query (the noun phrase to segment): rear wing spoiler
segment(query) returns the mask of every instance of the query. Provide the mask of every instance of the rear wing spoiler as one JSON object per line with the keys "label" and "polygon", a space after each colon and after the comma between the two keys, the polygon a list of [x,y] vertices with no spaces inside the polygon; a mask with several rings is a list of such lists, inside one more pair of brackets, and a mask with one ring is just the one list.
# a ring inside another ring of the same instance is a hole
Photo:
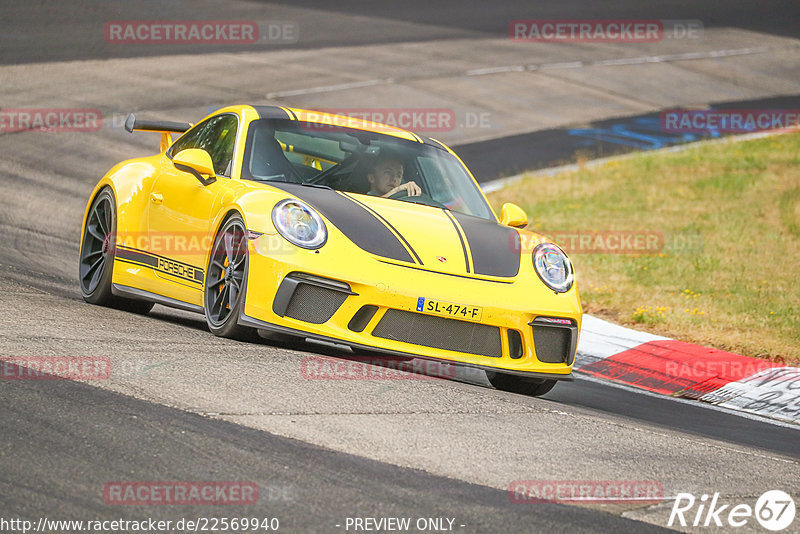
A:
{"label": "rear wing spoiler", "polygon": [[184,122],[164,121],[157,121],[137,119],[133,113],[129,113],[124,126],[125,130],[132,134],[135,131],[148,131],[161,133],[160,151],[165,151],[171,146],[172,142],[171,133],[183,133],[192,127],[191,123]]}

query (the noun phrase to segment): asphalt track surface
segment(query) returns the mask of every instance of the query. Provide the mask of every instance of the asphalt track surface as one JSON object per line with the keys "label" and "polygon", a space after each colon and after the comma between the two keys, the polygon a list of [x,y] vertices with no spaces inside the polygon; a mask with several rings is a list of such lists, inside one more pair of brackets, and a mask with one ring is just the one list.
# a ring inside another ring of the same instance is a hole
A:
{"label": "asphalt track surface", "polygon": [[[455,517],[463,532],[645,532],[666,524],[668,509],[583,508],[556,504],[510,505],[503,481],[528,478],[554,480],[659,478],[669,496],[678,491],[716,491],[749,498],[769,489],[795,490],[799,487],[800,431],[792,428],[582,379],[560,385],[543,399],[524,398],[471,383],[443,380],[414,381],[390,386],[364,382],[321,384],[298,379],[298,362],[312,354],[345,359],[347,354],[306,344],[244,344],[216,339],[205,331],[202,318],[157,307],[148,318],[98,309],[81,303],[74,275],[81,215],[89,189],[113,162],[152,148],[152,139],[99,135],[78,134],[53,137],[27,132],[2,135],[0,278],[5,291],[0,319],[0,355],[64,355],[105,354],[142,372],[102,385],[59,381],[0,381],[0,502],[3,516],[61,519],[234,516],[226,507],[112,507],[103,502],[102,486],[111,480],[246,480],[258,482],[262,498],[242,515],[278,517],[287,532],[337,532],[345,517]],[[539,3],[536,10],[500,2],[490,10],[453,3],[416,3],[377,8],[370,2],[333,8],[320,2],[270,4],[270,20],[301,20],[308,37],[290,49],[506,35],[507,21],[516,18],[689,18],[783,36],[797,37],[797,8],[794,2],[738,3],[696,8],[687,3],[664,3],[657,9],[626,1],[600,10],[590,3]],[[216,3],[187,2],[2,4],[1,64],[213,52],[219,49],[113,47],[90,36],[109,19],[237,18],[260,12],[266,4],[236,3],[230,10]],[[487,175],[509,171],[487,164]],[[484,451],[488,443],[503,449]]]}
{"label": "asphalt track surface", "polygon": [[16,451],[1,456],[3,514],[27,517],[107,517],[110,511],[103,499],[103,486],[111,480],[196,480],[200,473],[206,481],[218,479],[253,482],[259,485],[259,503],[210,512],[207,507],[184,505],[166,511],[163,506],[118,506],[112,517],[133,520],[151,517],[163,520],[216,516],[278,518],[281,532],[332,532],[351,515],[363,517],[455,517],[458,532],[523,532],[535,524],[538,531],[620,532],[624,531],[659,532],[661,528],[613,516],[553,503],[512,504],[506,492],[339,453],[221,421],[217,421],[69,381],[45,382],[20,381],[0,391],[4,408],[0,414],[6,451]]}
{"label": "asphalt track surface", "polygon": [[192,46],[149,45],[142,47],[128,47],[97,41],[105,22],[124,20],[221,20],[294,21],[301,25],[302,37],[291,43],[275,42],[254,45],[244,50],[309,48],[459,38],[468,36],[506,37],[509,21],[519,19],[691,19],[702,20],[706,28],[732,27],[796,38],[800,33],[800,7],[791,0],[696,2],[674,0],[655,2],[623,1],[599,4],[590,0],[580,0],[567,3],[557,0],[531,2],[491,2],[491,9],[482,2],[466,3],[458,0],[386,2],[360,0],[352,2],[330,2],[322,0],[229,2],[176,0],[165,2],[154,0],[131,2],[124,0],[103,0],[87,2],[68,0],[61,2],[5,2],[0,7],[4,28],[0,53],[0,64],[87,59],[98,59],[192,53],[201,54],[225,50],[226,45]]}

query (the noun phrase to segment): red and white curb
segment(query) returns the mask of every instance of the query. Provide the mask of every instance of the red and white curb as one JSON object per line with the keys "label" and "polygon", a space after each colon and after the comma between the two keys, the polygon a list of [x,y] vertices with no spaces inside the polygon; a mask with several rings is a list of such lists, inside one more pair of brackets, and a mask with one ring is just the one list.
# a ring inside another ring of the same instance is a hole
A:
{"label": "red and white curb", "polygon": [[738,411],[742,411],[800,425],[800,368],[744,356],[633,330],[588,315],[584,315],[574,368],[576,372],[661,394],[698,400]]}

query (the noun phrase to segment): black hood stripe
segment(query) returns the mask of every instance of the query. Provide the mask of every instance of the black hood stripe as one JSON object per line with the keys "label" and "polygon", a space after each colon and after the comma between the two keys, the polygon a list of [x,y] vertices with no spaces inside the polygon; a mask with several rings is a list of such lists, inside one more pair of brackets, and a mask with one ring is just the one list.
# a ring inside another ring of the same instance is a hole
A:
{"label": "black hood stripe", "polygon": [[461,227],[458,224],[449,210],[443,208],[443,211],[448,218],[451,222],[455,229],[459,239],[462,249],[464,256],[466,273],[471,273],[470,262],[470,257],[463,234]]}
{"label": "black hood stripe", "polygon": [[282,190],[310,204],[360,248],[375,255],[411,263],[415,262],[412,256],[395,234],[377,217],[358,203],[346,196],[328,188],[305,186],[296,183],[276,182],[261,182]]}
{"label": "black hood stripe", "polygon": [[296,119],[288,109],[277,106],[252,106],[256,111],[261,119],[288,119],[292,120]]}
{"label": "black hood stripe", "polygon": [[282,107],[281,107],[291,118],[292,120],[296,120],[298,119],[296,115],[290,108]]}
{"label": "black hood stripe", "polygon": [[340,194],[347,196],[350,199],[360,205],[382,221],[404,244],[409,252],[413,255],[417,263],[424,266],[423,262],[409,242],[405,238],[392,224],[377,212],[357,199],[346,193],[342,192]]}
{"label": "black hood stripe", "polygon": [[516,230],[485,219],[456,212],[451,213],[462,229],[468,243],[472,258],[473,273],[482,275],[502,277],[514,277],[519,273],[520,259],[520,239],[519,234]]}

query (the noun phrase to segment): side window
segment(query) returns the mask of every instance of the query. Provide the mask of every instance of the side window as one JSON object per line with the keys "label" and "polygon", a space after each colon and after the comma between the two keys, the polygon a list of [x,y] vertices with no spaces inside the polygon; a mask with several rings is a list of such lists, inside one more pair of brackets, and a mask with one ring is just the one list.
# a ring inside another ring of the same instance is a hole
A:
{"label": "side window", "polygon": [[199,125],[175,142],[170,150],[170,155],[173,156],[183,150],[191,148],[200,148],[206,150],[210,155],[217,175],[230,176],[229,169],[234,149],[238,123],[238,118],[234,115],[225,114],[210,119]]}

